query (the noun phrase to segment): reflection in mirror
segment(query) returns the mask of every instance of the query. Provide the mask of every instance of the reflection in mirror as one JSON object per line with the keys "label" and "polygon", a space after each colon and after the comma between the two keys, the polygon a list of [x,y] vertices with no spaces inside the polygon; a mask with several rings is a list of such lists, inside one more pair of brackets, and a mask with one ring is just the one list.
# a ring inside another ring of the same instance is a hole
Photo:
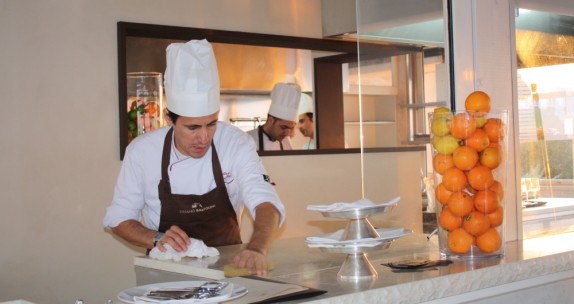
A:
{"label": "reflection in mirror", "polygon": [[[232,123],[245,130],[252,129],[265,122],[270,102],[270,91],[275,83],[286,80],[295,81],[301,86],[303,91],[312,100],[313,116],[313,137],[316,148],[324,153],[340,153],[334,150],[355,147],[354,139],[346,139],[343,90],[347,83],[348,70],[357,65],[357,45],[355,41],[343,39],[319,39],[201,29],[119,22],[118,27],[118,70],[120,106],[120,157],[122,158],[128,139],[126,107],[126,72],[165,72],[165,49],[171,42],[184,42],[194,39],[206,39],[213,44],[221,80],[222,106],[220,120]],[[381,62],[386,62],[394,56],[421,52],[421,46],[363,42],[361,46],[362,55]],[[306,137],[298,127],[295,131],[291,140],[295,148],[302,149],[308,145],[310,137]],[[394,144],[389,140],[388,143],[376,142],[371,147],[390,147],[404,145],[398,141]],[[270,155],[293,154],[286,152],[274,153],[260,152],[261,155]]]}
{"label": "reflection in mirror", "polygon": [[[315,51],[299,49],[220,43],[212,43],[218,66],[221,90],[221,107],[219,120],[230,122],[246,132],[264,124],[267,119],[267,112],[271,104],[270,93],[274,85],[279,82],[294,82],[299,84],[303,93],[301,109],[301,117],[289,138],[293,149],[315,149],[317,144],[310,144],[315,132],[315,126],[312,119],[314,115],[313,72],[313,59],[338,54],[333,52]],[[165,57],[165,50],[169,44],[186,42],[182,40],[162,39],[141,37],[127,37],[126,42],[127,62],[127,72],[139,72],[146,71],[163,73],[166,64]]]}

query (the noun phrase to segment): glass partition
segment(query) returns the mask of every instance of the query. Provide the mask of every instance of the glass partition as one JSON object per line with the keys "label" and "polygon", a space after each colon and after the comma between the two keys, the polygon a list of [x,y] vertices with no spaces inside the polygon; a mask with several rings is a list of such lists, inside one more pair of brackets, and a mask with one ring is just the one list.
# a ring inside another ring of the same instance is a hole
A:
{"label": "glass partition", "polygon": [[[392,0],[356,0],[356,14],[357,32],[349,35],[357,40],[358,48],[357,61],[349,63],[343,67],[345,77],[343,82],[345,127],[345,146],[363,149],[383,146],[423,146],[430,141],[426,118],[428,113],[441,106],[450,106],[449,93],[448,69],[445,59],[445,42],[446,32],[442,0],[410,0],[397,2]],[[389,173],[388,181],[363,180],[363,195],[374,200],[384,201],[393,197],[400,187],[410,187],[412,196],[402,197],[398,208],[412,214],[412,218],[406,219],[420,221],[421,215],[427,208],[426,190],[423,182],[427,177],[427,163],[424,151],[419,153],[419,157],[413,162],[405,163],[399,158],[395,167],[389,168],[379,168],[379,161],[362,153],[361,162],[363,177],[371,170],[384,170]],[[368,47],[372,43],[384,45],[393,45],[410,46],[413,50],[399,54],[382,54]],[[423,231],[430,232],[436,225],[434,214],[430,214],[427,218],[429,223]],[[388,188],[381,192],[382,183],[391,183],[402,178],[396,189]]]}
{"label": "glass partition", "polygon": [[571,78],[574,73],[574,17],[520,9],[516,21],[517,78],[519,135],[521,163],[521,186],[523,225],[523,237],[528,238],[551,234],[574,231],[574,127],[573,123],[574,109],[574,83]]}

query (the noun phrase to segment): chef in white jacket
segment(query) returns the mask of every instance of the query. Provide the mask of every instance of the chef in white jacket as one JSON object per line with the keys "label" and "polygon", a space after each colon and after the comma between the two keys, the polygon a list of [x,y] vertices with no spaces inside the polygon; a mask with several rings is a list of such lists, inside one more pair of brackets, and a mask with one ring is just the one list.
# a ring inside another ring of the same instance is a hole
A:
{"label": "chef in white jacket", "polygon": [[309,138],[302,147],[303,150],[316,149],[316,142],[314,136],[314,127],[313,101],[311,97],[303,92],[299,105],[298,114],[298,126],[299,130],[303,136]]}
{"label": "chef in white jacket", "polygon": [[165,89],[167,102],[166,117],[169,126],[139,136],[133,140],[127,148],[115,189],[113,199],[107,210],[103,223],[116,234],[131,243],[149,249],[155,246],[165,253],[164,244],[168,244],[178,252],[186,251],[191,238],[203,240],[207,246],[220,246],[240,243],[239,222],[243,208],[247,208],[254,218],[254,227],[251,239],[235,257],[233,261],[236,266],[249,269],[255,274],[265,274],[267,265],[266,254],[277,229],[284,222],[284,208],[258,156],[252,139],[241,130],[226,123],[218,122],[220,88],[216,62],[211,45],[205,40],[194,40],[187,43],[174,43],[167,47],[167,66],[165,76]]}
{"label": "chef in white jacket", "polygon": [[297,114],[301,94],[301,90],[299,85],[292,83],[278,83],[274,85],[271,94],[271,104],[268,113],[266,122],[262,125],[254,129],[246,132],[252,137],[256,144],[259,151],[288,150],[293,150],[288,136],[293,132],[297,122]]}

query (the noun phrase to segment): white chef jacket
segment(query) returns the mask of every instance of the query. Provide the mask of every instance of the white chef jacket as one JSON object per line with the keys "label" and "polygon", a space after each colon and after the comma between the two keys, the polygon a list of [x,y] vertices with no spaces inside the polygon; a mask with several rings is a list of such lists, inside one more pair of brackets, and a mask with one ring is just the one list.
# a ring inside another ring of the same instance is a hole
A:
{"label": "white chef jacket", "polygon": [[[158,194],[158,185],[161,178],[161,164],[164,140],[170,127],[165,127],[137,137],[128,145],[117,181],[112,202],[107,210],[103,221],[104,227],[115,227],[125,220],[140,220],[149,229],[157,230],[159,226],[161,206]],[[284,220],[284,207],[269,179],[251,139],[241,129],[222,122],[218,122],[213,141],[218,154],[225,183],[231,202],[240,223],[242,210],[244,206],[256,217],[255,208],[263,202],[271,202],[280,213],[280,225]],[[202,195],[215,188],[216,184],[212,173],[211,147],[201,159],[184,156],[176,150],[172,138],[172,147],[168,171],[172,193]]]}
{"label": "white chef jacket", "polygon": [[303,150],[316,149],[316,143],[314,137],[313,139],[309,139],[303,146],[302,148]]}
{"label": "white chef jacket", "polygon": [[[281,151],[281,146],[279,141],[271,141],[267,135],[264,132],[262,135],[263,142],[263,146],[265,151]],[[254,129],[250,130],[246,133],[252,137],[254,141],[256,146],[256,150],[259,150],[259,137],[258,133],[259,127]],[[281,142],[283,146],[283,150],[292,150],[292,146],[289,138],[287,135]]]}

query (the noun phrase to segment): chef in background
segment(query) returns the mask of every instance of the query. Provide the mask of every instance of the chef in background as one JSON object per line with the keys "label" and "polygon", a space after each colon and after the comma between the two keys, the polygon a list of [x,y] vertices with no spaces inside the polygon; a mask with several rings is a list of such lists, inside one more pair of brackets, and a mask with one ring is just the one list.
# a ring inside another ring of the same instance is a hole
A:
{"label": "chef in background", "polygon": [[127,148],[117,181],[113,199],[103,220],[104,226],[111,229],[115,234],[135,245],[149,249],[157,246],[162,253],[166,251],[164,245],[168,244],[179,252],[186,251],[191,242],[190,238],[201,239],[208,246],[220,246],[242,243],[239,228],[240,215],[245,206],[254,217],[254,227],[251,239],[236,255],[233,260],[235,266],[249,269],[253,274],[264,275],[267,269],[266,255],[276,231],[284,220],[284,208],[261,162],[252,139],[238,128],[218,121],[220,89],[216,62],[211,45],[205,40],[193,40],[187,43],[174,43],[167,47],[167,67],[165,75],[165,87],[167,102],[165,113],[169,126],[145,134],[134,139]]}
{"label": "chef in background", "polygon": [[289,136],[296,127],[297,115],[298,108],[301,95],[301,90],[298,84],[291,83],[278,83],[274,85],[271,94],[271,104],[268,113],[266,122],[262,125],[254,129],[247,132],[253,139],[257,146],[259,151],[286,150],[292,150],[292,148]]}
{"label": "chef in background", "polygon": [[302,93],[301,98],[299,105],[298,112],[298,128],[302,135],[309,139],[307,141],[301,148],[305,150],[312,149],[316,149],[316,142],[314,138],[313,101],[309,95]]}

